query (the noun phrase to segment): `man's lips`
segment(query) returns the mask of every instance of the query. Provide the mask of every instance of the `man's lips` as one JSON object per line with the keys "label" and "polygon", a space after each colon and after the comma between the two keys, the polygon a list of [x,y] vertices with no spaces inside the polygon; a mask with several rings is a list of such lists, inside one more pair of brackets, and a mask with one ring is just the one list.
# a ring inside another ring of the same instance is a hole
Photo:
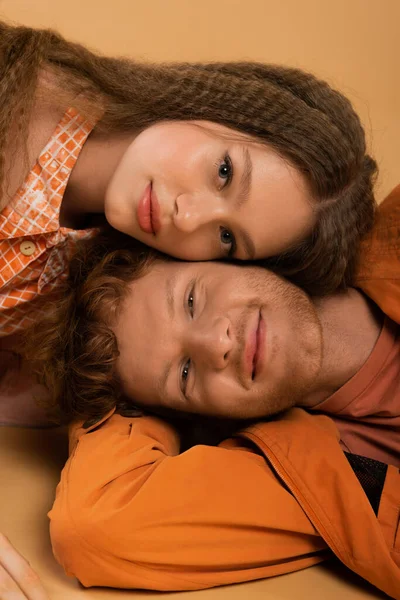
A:
{"label": "man's lips", "polygon": [[244,357],[245,367],[247,375],[252,380],[254,380],[261,370],[263,363],[265,347],[265,342],[266,328],[264,319],[262,318],[261,311],[258,311],[255,319],[252,319],[252,322],[245,346]]}
{"label": "man's lips", "polygon": [[266,335],[266,324],[264,320],[260,310],[259,316],[259,320],[256,337],[257,337],[256,350],[253,360],[253,378],[254,380],[261,371],[264,364],[265,349]]}
{"label": "man's lips", "polygon": [[156,235],[161,226],[160,217],[160,207],[156,195],[150,182],[146,188],[137,208],[137,217],[140,228],[145,232],[151,234]]}

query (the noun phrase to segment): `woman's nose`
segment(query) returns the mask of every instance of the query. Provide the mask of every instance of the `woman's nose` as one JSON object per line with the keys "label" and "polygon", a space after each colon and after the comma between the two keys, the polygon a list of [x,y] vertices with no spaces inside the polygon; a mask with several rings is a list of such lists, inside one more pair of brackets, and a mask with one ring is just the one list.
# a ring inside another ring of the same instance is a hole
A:
{"label": "woman's nose", "polygon": [[223,207],[221,202],[217,197],[210,193],[203,193],[199,194],[182,194],[175,200],[175,212],[173,216],[174,225],[179,230],[185,233],[192,233],[206,224],[213,221],[219,217],[222,218],[223,212]]}
{"label": "woman's nose", "polygon": [[191,353],[194,359],[206,364],[216,369],[223,369],[228,363],[233,344],[230,321],[225,316],[203,325],[199,325],[193,333],[192,340],[192,346]]}

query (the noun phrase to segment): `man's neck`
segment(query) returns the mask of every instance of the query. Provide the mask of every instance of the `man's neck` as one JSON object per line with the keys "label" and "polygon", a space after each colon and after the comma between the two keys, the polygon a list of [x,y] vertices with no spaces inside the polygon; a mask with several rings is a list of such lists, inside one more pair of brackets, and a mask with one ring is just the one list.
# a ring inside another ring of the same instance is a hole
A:
{"label": "man's neck", "polygon": [[323,359],[320,374],[312,392],[300,403],[304,406],[314,407],[327,398],[340,388],[360,370],[370,355],[380,334],[383,321],[383,315],[376,305],[354,288],[325,298],[319,299],[314,302],[322,326],[323,338]]}

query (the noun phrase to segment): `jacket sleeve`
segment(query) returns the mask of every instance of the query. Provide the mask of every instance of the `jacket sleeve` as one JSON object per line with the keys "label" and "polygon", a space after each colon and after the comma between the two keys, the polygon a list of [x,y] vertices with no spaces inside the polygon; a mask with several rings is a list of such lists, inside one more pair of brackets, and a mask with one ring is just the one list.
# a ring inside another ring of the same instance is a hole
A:
{"label": "jacket sleeve", "polygon": [[294,571],[319,562],[326,556],[326,545],[293,496],[277,477],[265,458],[256,452],[249,441],[236,439],[228,440],[218,447],[196,446],[179,455],[179,437],[170,425],[154,417],[126,418],[116,414],[91,431],[75,430],[72,435],[71,454],[62,474],[54,505],[50,513],[52,542],[55,555],[68,574],[77,577],[84,586],[104,586],[161,590],[191,590],[266,577]]}
{"label": "jacket sleeve", "polygon": [[400,185],[398,185],[382,203],[378,208],[375,225],[372,231],[363,241],[361,246],[360,261],[356,281],[356,286],[362,289],[393,321],[400,323]]}

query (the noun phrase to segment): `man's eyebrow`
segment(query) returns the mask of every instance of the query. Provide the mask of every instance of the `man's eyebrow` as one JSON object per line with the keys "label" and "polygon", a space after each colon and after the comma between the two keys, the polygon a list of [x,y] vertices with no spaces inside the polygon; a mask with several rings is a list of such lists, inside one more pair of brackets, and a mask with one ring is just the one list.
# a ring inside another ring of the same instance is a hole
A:
{"label": "man's eyebrow", "polygon": [[239,190],[236,203],[236,209],[239,210],[248,199],[250,194],[252,181],[252,177],[253,167],[249,150],[246,146],[243,146],[243,155],[244,165],[242,175],[240,179]]}
{"label": "man's eyebrow", "polygon": [[[177,275],[175,274],[170,277],[166,277],[165,290],[165,294],[168,314],[171,322],[175,317],[175,291],[177,280]],[[162,374],[158,379],[156,385],[156,389],[159,396],[161,397],[165,396],[165,388],[172,366],[172,362],[168,361],[164,370]]]}
{"label": "man's eyebrow", "polygon": [[177,277],[175,273],[173,276],[166,278],[166,291],[165,289],[168,312],[171,321],[175,318],[175,289],[177,281]]}

